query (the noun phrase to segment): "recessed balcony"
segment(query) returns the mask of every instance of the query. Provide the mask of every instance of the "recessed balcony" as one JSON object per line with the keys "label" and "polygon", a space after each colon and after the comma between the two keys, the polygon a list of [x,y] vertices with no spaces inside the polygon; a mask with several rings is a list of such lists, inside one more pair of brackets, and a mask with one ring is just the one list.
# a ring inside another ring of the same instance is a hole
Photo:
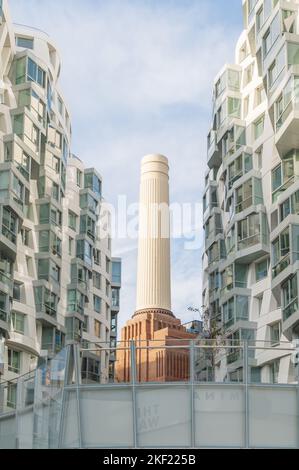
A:
{"label": "recessed balcony", "polygon": [[213,130],[212,130],[208,136],[208,156],[207,154],[208,165],[211,169],[214,167],[220,167],[221,163],[221,154],[220,149],[217,143],[217,132]]}
{"label": "recessed balcony", "polygon": [[299,123],[299,104],[297,96],[295,94],[295,90],[293,90],[291,98],[289,102],[285,104],[282,111],[277,114],[275,126],[276,130],[275,139],[275,143],[278,150],[281,156],[285,155],[288,152],[299,147],[299,135],[298,131]]}
{"label": "recessed balcony", "polygon": [[299,306],[298,297],[295,298],[295,299],[291,301],[291,303],[284,308],[282,314],[283,312],[283,320],[282,329],[285,336],[290,340],[292,340],[294,336],[294,332],[295,332],[299,333]]}

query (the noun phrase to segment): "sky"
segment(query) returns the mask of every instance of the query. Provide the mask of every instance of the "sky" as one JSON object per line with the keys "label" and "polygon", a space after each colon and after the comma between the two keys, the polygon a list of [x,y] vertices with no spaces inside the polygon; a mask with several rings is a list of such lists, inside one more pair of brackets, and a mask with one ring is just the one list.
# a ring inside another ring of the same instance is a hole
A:
{"label": "sky", "polygon": [[[162,153],[170,159],[170,202],[201,204],[204,185],[204,175],[206,168],[206,138],[211,122],[212,80],[225,63],[233,62],[236,42],[242,30],[242,0],[9,0],[12,21],[40,28],[49,33],[60,51],[62,66],[60,86],[71,113],[73,134],[72,151],[81,158],[88,167],[95,167],[103,176],[103,191],[105,199],[115,204],[119,195],[126,195],[130,203],[138,202],[140,163],[142,156],[152,153]],[[172,240],[172,300],[174,313],[185,322],[198,317],[189,311],[188,307],[201,308],[201,263],[203,234],[200,220],[195,220],[189,234],[196,233],[200,240],[197,250],[187,250],[183,239]],[[113,241],[113,255],[122,257],[123,263],[120,326],[134,313],[136,292],[137,240],[117,239]]]}

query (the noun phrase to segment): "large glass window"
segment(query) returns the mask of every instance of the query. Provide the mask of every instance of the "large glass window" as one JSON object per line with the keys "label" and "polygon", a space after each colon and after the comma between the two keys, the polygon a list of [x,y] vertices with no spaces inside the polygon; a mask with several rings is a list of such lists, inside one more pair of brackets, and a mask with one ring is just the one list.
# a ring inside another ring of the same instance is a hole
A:
{"label": "large glass window", "polygon": [[266,259],[256,264],[256,281],[258,282],[266,278],[267,278],[268,274],[269,266],[269,259]]}
{"label": "large glass window", "polygon": [[84,308],[85,304],[84,295],[78,291],[74,289],[70,290],[68,290],[68,312],[81,313],[79,314],[84,315]]}
{"label": "large glass window", "polygon": [[281,28],[280,11],[275,17],[272,22],[264,37],[263,38],[263,56],[265,60],[265,58],[279,37],[281,33]]}
{"label": "large glass window", "polygon": [[34,42],[33,38],[23,37],[17,36],[16,39],[16,43],[17,47],[28,49],[33,49],[34,47]]}
{"label": "large glass window", "polygon": [[20,374],[21,362],[21,353],[12,349],[9,348],[8,351],[8,370],[14,373],[19,374]]}
{"label": "large glass window", "polygon": [[95,240],[96,231],[96,227],[95,222],[91,217],[87,215],[84,215],[80,217],[80,233],[82,234],[86,234],[93,240]]}
{"label": "large glass window", "polygon": [[56,317],[57,311],[58,298],[57,298],[56,294],[53,293],[47,289],[43,287],[36,287],[34,290],[36,308],[38,312],[44,312],[48,315],[52,317]]}
{"label": "large glass window", "polygon": [[3,207],[2,224],[2,234],[9,240],[14,244],[16,244],[17,239],[18,223],[18,217],[7,207]]}
{"label": "large glass window", "polygon": [[90,189],[99,197],[101,197],[101,182],[99,178],[93,173],[85,173],[84,176],[84,188],[86,189]]}
{"label": "large glass window", "polygon": [[273,269],[273,277],[275,277],[287,267],[290,265],[290,237],[289,226],[279,236],[272,245]]}
{"label": "large glass window", "polygon": [[68,214],[69,218],[69,223],[68,221],[69,228],[70,228],[75,231],[77,230],[77,219],[78,219],[77,215],[70,211],[69,212]]}
{"label": "large glass window", "polygon": [[121,282],[121,262],[112,261],[112,283],[115,283],[120,284]]}
{"label": "large glass window", "polygon": [[40,85],[41,87],[45,88],[46,79],[46,75],[44,70],[40,67],[29,57],[28,56],[27,76],[28,81],[33,81]]}
{"label": "large glass window", "polygon": [[272,347],[276,346],[280,344],[281,332],[281,322],[278,322],[270,326],[270,339],[271,345]]}
{"label": "large glass window", "polygon": [[101,298],[95,295],[94,296],[94,309],[97,313],[101,313]]}
{"label": "large glass window", "polygon": [[14,333],[15,332],[19,334],[24,335],[25,329],[25,315],[18,312],[12,312],[12,321]]}
{"label": "large glass window", "polygon": [[238,222],[238,249],[245,249],[250,247],[261,242],[261,233],[260,214],[252,214],[242,221]]}
{"label": "large glass window", "polygon": [[112,288],[112,307],[119,308],[120,302],[120,290],[117,288]]}
{"label": "large glass window", "polygon": [[268,77],[268,81],[269,89],[271,89],[276,82],[277,82],[279,77],[280,77],[282,72],[285,67],[285,48],[283,47],[278,54],[276,58],[269,68]]}
{"label": "large glass window", "polygon": [[89,243],[85,240],[78,240],[77,243],[77,257],[83,260],[84,262],[90,266],[92,266],[92,247],[90,243]]}
{"label": "large glass window", "polygon": [[284,322],[298,310],[298,294],[297,279],[297,275],[296,275],[292,277],[286,282],[286,283],[282,285],[283,305],[283,316]]}
{"label": "large glass window", "polygon": [[263,133],[264,129],[264,116],[263,114],[254,124],[254,137],[256,141]]}

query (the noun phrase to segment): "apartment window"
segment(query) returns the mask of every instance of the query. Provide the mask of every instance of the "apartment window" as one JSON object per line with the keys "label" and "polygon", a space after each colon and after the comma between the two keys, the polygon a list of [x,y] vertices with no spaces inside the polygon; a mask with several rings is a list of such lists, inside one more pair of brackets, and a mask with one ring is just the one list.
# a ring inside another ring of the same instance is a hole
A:
{"label": "apartment window", "polygon": [[99,338],[101,338],[101,324],[98,320],[94,320],[94,328],[95,336]]}
{"label": "apartment window", "polygon": [[29,247],[30,245],[31,230],[24,228],[20,230],[22,231],[21,232],[23,245]]}
{"label": "apartment window", "polygon": [[20,84],[25,82],[26,78],[26,57],[24,57],[22,58],[17,60],[16,63],[16,85]]}
{"label": "apartment window", "polygon": [[274,61],[271,65],[268,72],[268,79],[269,89],[271,89],[285,67],[285,50],[286,49],[282,48]]}
{"label": "apartment window", "polygon": [[269,266],[269,260],[267,259],[256,264],[256,281],[258,282],[266,278],[267,278],[268,274]]}
{"label": "apartment window", "polygon": [[80,189],[82,186],[82,173],[78,168],[77,170],[77,174],[76,172],[77,178],[77,185]]}
{"label": "apartment window", "polygon": [[286,283],[282,285],[283,305],[283,317],[284,321],[285,321],[293,315],[298,309],[298,294],[297,279],[297,275],[293,276],[294,277],[289,278],[287,282]]}
{"label": "apartment window", "polygon": [[117,308],[119,308],[120,302],[120,290],[117,288],[112,288],[112,307]]}
{"label": "apartment window", "polygon": [[93,173],[85,173],[84,176],[84,188],[92,190],[98,197],[101,197],[101,182],[99,178]]}
{"label": "apartment window", "polygon": [[122,283],[121,282],[121,262],[113,261],[112,264],[112,282],[118,284]]}
{"label": "apartment window", "polygon": [[70,290],[68,290],[68,312],[72,312],[76,313],[76,312],[82,315],[84,314],[84,308],[85,304],[84,299],[84,295],[82,294],[78,291],[74,289]]}
{"label": "apartment window", "polygon": [[25,315],[17,312],[12,312],[12,321],[14,333],[15,332],[19,334],[24,335],[25,331]]}
{"label": "apartment window", "polygon": [[89,317],[86,315],[84,315],[83,331],[84,332],[88,333],[89,329]]}
{"label": "apartment window", "polygon": [[74,239],[70,237],[69,238],[69,256],[72,256],[73,254]]}
{"label": "apartment window", "polygon": [[294,157],[293,153],[286,155],[283,159],[281,164],[280,164],[272,170],[272,197],[274,203],[280,195],[292,184],[294,180],[295,170],[295,164]]}
{"label": "apartment window", "polygon": [[95,264],[99,265],[100,267],[101,263],[101,254],[100,250],[94,249],[93,254]]}
{"label": "apartment window", "polygon": [[52,260],[46,259],[39,259],[38,262],[38,279],[42,279],[50,281],[52,280],[57,283],[61,282],[60,281],[60,269]]}
{"label": "apartment window", "polygon": [[76,252],[77,257],[84,261],[87,264],[91,267],[92,265],[92,246],[85,240],[78,240],[77,243],[77,254]]}
{"label": "apartment window", "polygon": [[276,384],[278,384],[279,380],[279,373],[280,361],[279,359],[275,361],[270,365],[270,371],[271,383]]}
{"label": "apartment window", "polygon": [[101,313],[101,298],[95,295],[94,296],[94,308],[95,312],[100,313]]}
{"label": "apartment window", "polygon": [[263,99],[264,88],[261,86],[257,88],[255,92],[255,106],[259,106],[262,103]]}
{"label": "apartment window", "polygon": [[21,300],[21,288],[23,285],[24,284],[15,281],[13,285],[13,299],[20,303]]}
{"label": "apartment window", "polygon": [[281,332],[281,323],[280,321],[272,325],[270,325],[270,339],[271,345],[272,347],[277,346],[280,344]]}
{"label": "apartment window", "polygon": [[40,67],[29,57],[28,56],[27,76],[28,81],[33,81],[40,85],[41,87],[45,88],[46,79],[46,75],[44,70]]}
{"label": "apartment window", "polygon": [[101,288],[101,274],[97,272],[94,271],[93,274],[93,285],[95,288],[100,290]]}
{"label": "apartment window", "polygon": [[56,199],[54,200],[59,201],[59,197],[60,193],[59,186],[55,183],[53,183],[52,188],[52,195],[53,199]]}
{"label": "apartment window", "polygon": [[70,228],[75,231],[77,230],[77,218],[78,218],[76,214],[75,214],[71,211],[69,211],[68,216],[69,222],[68,220],[69,228]]}
{"label": "apartment window", "polygon": [[260,214],[252,214],[242,221],[238,222],[238,249],[245,249],[257,244],[261,242],[261,233]]}
{"label": "apartment window", "polygon": [[248,85],[251,82],[253,78],[254,65],[252,64],[251,64],[245,69],[244,76],[244,86]]}
{"label": "apartment window", "polygon": [[263,38],[263,55],[264,59],[268,54],[271,49],[279,37],[281,32],[280,13],[279,11],[275,17],[272,22],[269,28]]}
{"label": "apartment window", "polygon": [[29,38],[17,36],[16,41],[16,45],[21,48],[30,49],[32,50],[34,47],[34,42],[33,38]]}
{"label": "apartment window", "polygon": [[19,374],[20,374],[21,360],[21,353],[12,349],[8,349],[8,370],[14,373]]}
{"label": "apartment window", "polygon": [[256,21],[257,32],[259,32],[264,22],[264,12],[263,7],[257,12]]}
{"label": "apartment window", "polygon": [[111,262],[109,258],[107,256],[106,258],[106,271],[109,275],[110,271],[110,268]]}
{"label": "apartment window", "polygon": [[17,384],[15,383],[8,383],[7,392],[7,407],[10,408],[15,409],[17,405]]}
{"label": "apartment window", "polygon": [[80,208],[83,209],[88,209],[90,212],[95,213],[97,212],[98,203],[97,202],[90,194],[82,194],[80,197]]}
{"label": "apartment window", "polygon": [[89,216],[88,215],[84,215],[80,217],[80,232],[81,234],[85,234],[94,241],[95,240],[96,232],[96,224],[94,220]]}
{"label": "apartment window", "polygon": [[288,226],[272,244],[273,268],[273,277],[275,277],[279,274],[286,268],[290,265],[290,231]]}
{"label": "apartment window", "polygon": [[254,128],[254,137],[256,141],[263,133],[264,129],[264,115],[263,115],[253,124]]}
{"label": "apartment window", "polygon": [[16,244],[17,239],[18,223],[18,217],[7,207],[3,207],[2,224],[2,234],[9,240],[14,244]]}
{"label": "apartment window", "polygon": [[106,280],[106,297],[109,297],[110,291],[110,285],[109,281]]}

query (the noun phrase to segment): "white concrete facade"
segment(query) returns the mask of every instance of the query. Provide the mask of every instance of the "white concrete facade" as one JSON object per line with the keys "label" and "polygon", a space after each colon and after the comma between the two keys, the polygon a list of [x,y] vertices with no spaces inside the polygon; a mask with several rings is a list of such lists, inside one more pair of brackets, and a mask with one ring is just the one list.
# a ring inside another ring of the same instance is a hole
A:
{"label": "white concrete facade", "polygon": [[[203,258],[203,307],[213,333],[235,341],[250,340],[273,346],[297,340],[299,336],[298,270],[299,196],[299,130],[298,109],[299,59],[299,2],[295,0],[244,0],[243,5],[245,28],[236,46],[235,64],[225,65],[214,81],[213,120],[208,139],[208,167],[204,199],[205,252]],[[274,382],[297,380],[296,361],[287,353],[273,351],[256,353],[252,359],[252,380],[261,381],[264,376],[271,376]],[[237,362],[232,355],[232,372],[236,372]]]}
{"label": "white concrete facade", "polygon": [[[98,223],[102,208],[102,176],[94,169],[85,168],[83,162],[71,153],[71,127],[70,114],[59,87],[59,77],[61,64],[57,48],[47,34],[34,28],[12,25],[7,0],[2,0],[0,12],[0,228],[0,337],[5,340],[5,348],[0,351],[0,362],[3,363],[1,379],[10,380],[35,368],[42,357],[51,357],[67,343],[79,341],[87,348],[90,343],[101,342],[110,345],[111,309],[117,317],[119,306],[120,277],[114,287],[118,292],[118,304],[113,303],[111,241],[109,235],[105,238],[101,237]],[[99,350],[89,362],[92,374],[109,377],[109,353],[102,351],[99,345]]]}

